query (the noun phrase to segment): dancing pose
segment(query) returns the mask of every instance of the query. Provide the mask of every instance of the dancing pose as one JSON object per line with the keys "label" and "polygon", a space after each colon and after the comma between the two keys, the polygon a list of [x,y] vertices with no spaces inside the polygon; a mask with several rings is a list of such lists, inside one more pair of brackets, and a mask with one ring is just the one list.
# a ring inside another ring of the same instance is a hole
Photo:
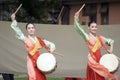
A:
{"label": "dancing pose", "polygon": [[[74,20],[74,26],[75,28],[81,36],[85,41],[89,49],[88,59],[88,63],[86,73],[86,80],[105,80],[105,78],[110,79],[108,80],[112,80],[112,78],[116,79],[117,80],[117,77],[113,74],[108,71],[108,69],[107,69],[103,66],[99,64],[99,59],[100,61],[101,55],[100,48],[103,47],[107,52],[108,53],[112,53],[113,51],[113,46],[114,40],[106,38],[100,35],[97,35],[96,32],[98,28],[97,29],[97,24],[95,22],[91,22],[88,24],[88,28],[90,33],[88,34],[87,34],[79,23],[79,15],[80,11],[78,11],[75,13]],[[111,47],[109,48],[108,50],[107,45]]]}
{"label": "dancing pose", "polygon": [[24,42],[25,46],[26,49],[28,53],[27,58],[27,64],[28,76],[28,80],[46,80],[45,74],[44,74],[38,70],[37,66],[36,65],[36,61],[40,54],[39,55],[39,50],[44,47],[48,52],[53,53],[53,52],[56,48],[55,49],[55,44],[49,41],[45,40],[42,39],[42,38],[35,36],[35,28],[34,24],[30,23],[29,22],[26,26],[26,31],[28,32],[28,36],[25,36],[22,32],[20,28],[18,27],[17,22],[15,18],[15,14],[14,12],[11,16],[12,24],[11,23],[11,28],[15,31],[16,35],[16,37]]}

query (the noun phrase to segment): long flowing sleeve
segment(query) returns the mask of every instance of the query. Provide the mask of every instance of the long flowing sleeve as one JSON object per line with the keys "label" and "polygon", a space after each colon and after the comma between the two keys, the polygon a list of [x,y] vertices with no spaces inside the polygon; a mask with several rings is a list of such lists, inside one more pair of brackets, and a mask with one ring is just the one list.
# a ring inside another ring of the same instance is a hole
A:
{"label": "long flowing sleeve", "polygon": [[87,34],[82,27],[78,22],[79,21],[78,17],[74,16],[74,26],[78,33],[82,36],[84,40],[88,40],[88,35]]}
{"label": "long flowing sleeve", "polygon": [[11,25],[11,28],[15,31],[16,35],[16,37],[24,42],[25,42],[25,37],[21,30],[17,24],[17,22],[18,21],[14,20]]}
{"label": "long flowing sleeve", "polygon": [[45,38],[44,40],[43,40],[46,45],[46,46],[50,48],[50,52],[52,53],[56,48],[55,44],[51,42],[46,40]]}

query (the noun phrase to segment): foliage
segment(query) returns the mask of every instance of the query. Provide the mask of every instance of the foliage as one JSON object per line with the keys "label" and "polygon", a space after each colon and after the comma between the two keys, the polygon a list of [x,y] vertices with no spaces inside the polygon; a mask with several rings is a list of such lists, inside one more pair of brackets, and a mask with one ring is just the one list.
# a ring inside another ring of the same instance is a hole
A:
{"label": "foliage", "polygon": [[58,15],[59,10],[60,12],[60,5],[59,0],[42,0],[44,1],[36,0],[18,0],[20,4],[21,2],[23,5],[23,11],[22,9],[21,14],[18,19],[20,21],[22,21],[22,18],[24,22],[25,21],[30,22],[30,21],[38,23],[48,23],[48,19],[49,17],[53,17],[54,19],[55,10],[54,12],[50,11],[52,12],[49,11],[53,9],[56,10],[58,10],[57,15]]}
{"label": "foliage", "polygon": [[54,23],[56,24],[57,22],[57,18],[61,8],[60,0],[6,0],[4,1],[5,0],[1,1],[0,8],[1,13],[0,14],[0,20],[7,21],[11,20],[10,17],[11,14],[17,9],[20,4],[22,4],[22,6],[18,12],[17,11],[16,18],[19,23],[20,22],[26,22],[41,23],[51,23],[55,24]]}

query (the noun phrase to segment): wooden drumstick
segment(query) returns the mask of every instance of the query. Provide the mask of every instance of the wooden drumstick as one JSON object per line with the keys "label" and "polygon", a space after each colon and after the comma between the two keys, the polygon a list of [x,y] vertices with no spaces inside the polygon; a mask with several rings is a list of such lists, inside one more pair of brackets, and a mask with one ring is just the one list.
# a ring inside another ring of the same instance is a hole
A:
{"label": "wooden drumstick", "polygon": [[84,3],[80,9],[79,9],[78,13],[80,13],[80,11],[84,8],[85,4]]}
{"label": "wooden drumstick", "polygon": [[64,8],[64,6],[63,6],[58,16],[58,20],[59,18],[60,17],[62,12]]}
{"label": "wooden drumstick", "polygon": [[15,15],[17,13],[20,8],[21,8],[22,4],[21,3],[14,13]]}
{"label": "wooden drumstick", "polygon": [[63,55],[56,52],[54,52],[52,53],[60,56],[63,57]]}

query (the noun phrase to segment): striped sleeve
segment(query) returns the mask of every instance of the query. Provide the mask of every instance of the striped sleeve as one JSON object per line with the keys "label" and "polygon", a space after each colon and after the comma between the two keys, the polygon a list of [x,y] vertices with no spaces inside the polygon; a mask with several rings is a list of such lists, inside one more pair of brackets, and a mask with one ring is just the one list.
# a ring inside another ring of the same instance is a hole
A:
{"label": "striped sleeve", "polygon": [[87,34],[82,27],[78,22],[79,21],[77,17],[75,15],[74,20],[74,26],[77,32],[82,36],[84,40],[88,40],[88,35]]}
{"label": "striped sleeve", "polygon": [[108,45],[109,45],[115,42],[113,41],[115,40],[113,40],[109,38],[105,38],[104,36],[104,42]]}

